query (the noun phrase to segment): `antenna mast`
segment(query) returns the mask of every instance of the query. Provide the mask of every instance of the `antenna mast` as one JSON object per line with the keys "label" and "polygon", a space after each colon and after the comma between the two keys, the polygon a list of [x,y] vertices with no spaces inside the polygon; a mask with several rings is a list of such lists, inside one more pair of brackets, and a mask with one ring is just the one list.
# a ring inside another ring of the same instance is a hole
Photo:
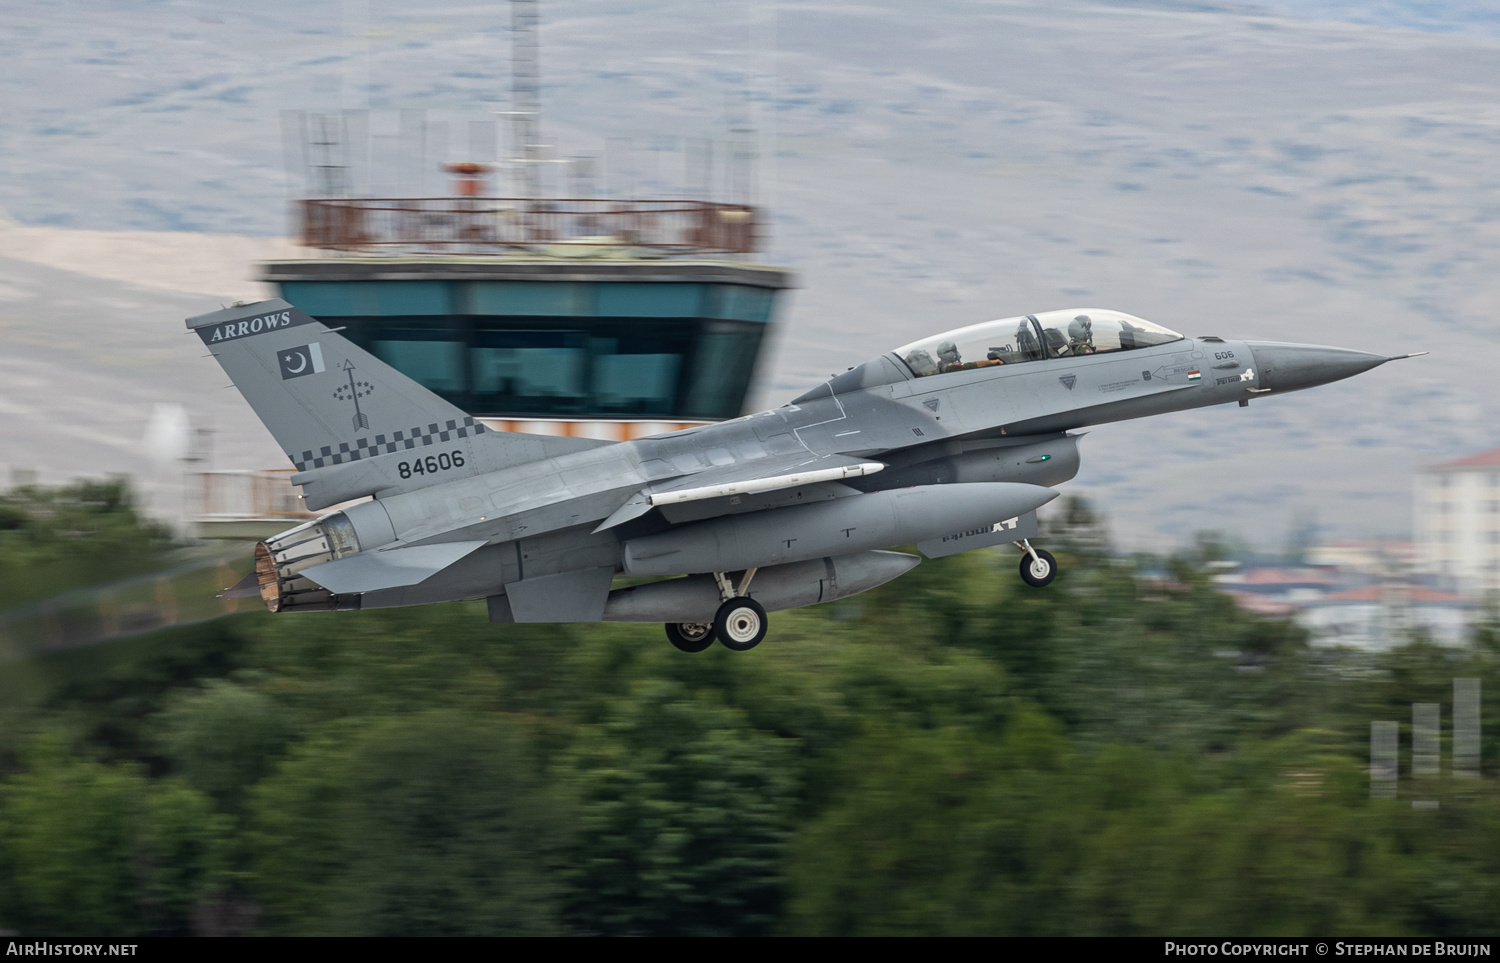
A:
{"label": "antenna mast", "polygon": [[512,108],[510,112],[513,157],[517,165],[517,183],[522,198],[538,198],[541,194],[541,165],[543,161],[540,126],[539,59],[539,0],[510,0],[511,12]]}

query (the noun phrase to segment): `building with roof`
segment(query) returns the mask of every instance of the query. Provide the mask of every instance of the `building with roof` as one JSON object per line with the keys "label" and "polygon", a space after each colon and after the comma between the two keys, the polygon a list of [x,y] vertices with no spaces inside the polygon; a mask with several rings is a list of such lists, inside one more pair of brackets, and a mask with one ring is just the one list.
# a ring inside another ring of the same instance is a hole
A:
{"label": "building with roof", "polygon": [[1215,581],[1222,589],[1238,596],[1252,597],[1285,604],[1292,607],[1316,600],[1331,592],[1347,586],[1341,584],[1336,571],[1325,567],[1256,567],[1215,576]]}
{"label": "building with roof", "polygon": [[1500,594],[1500,448],[1426,468],[1417,475],[1414,487],[1414,521],[1416,541],[1422,547],[1423,567],[1430,573],[1453,579],[1462,592],[1477,595]]}
{"label": "building with roof", "polygon": [[1311,546],[1306,551],[1306,560],[1309,565],[1343,572],[1383,578],[1404,577],[1422,569],[1422,548],[1415,543],[1383,541],[1340,541]]}
{"label": "building with roof", "polygon": [[1402,543],[1345,543],[1309,548],[1307,557],[1322,559],[1318,564],[1298,567],[1259,567],[1231,570],[1215,576],[1215,585],[1232,597],[1241,609],[1266,616],[1293,619],[1311,631],[1314,644],[1376,650],[1397,646],[1421,637],[1441,645],[1464,646],[1479,603],[1475,598],[1432,586],[1424,581],[1451,581],[1413,574],[1409,563],[1410,547]]}
{"label": "building with roof", "polygon": [[1312,632],[1319,644],[1371,649],[1383,649],[1403,644],[1418,636],[1423,636],[1438,644],[1454,646],[1464,645],[1475,602],[1467,597],[1422,586],[1393,582],[1328,594],[1303,606],[1296,618]]}

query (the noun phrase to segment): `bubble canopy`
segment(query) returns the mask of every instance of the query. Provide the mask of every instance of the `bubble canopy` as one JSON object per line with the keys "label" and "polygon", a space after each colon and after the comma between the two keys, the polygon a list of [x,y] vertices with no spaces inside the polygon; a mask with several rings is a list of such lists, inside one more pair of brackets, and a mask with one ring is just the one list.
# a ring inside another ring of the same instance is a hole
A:
{"label": "bubble canopy", "polygon": [[1083,308],[1062,310],[985,322],[926,338],[898,348],[894,353],[918,377],[985,367],[1125,351],[1182,340],[1184,335],[1133,316],[1108,309]]}

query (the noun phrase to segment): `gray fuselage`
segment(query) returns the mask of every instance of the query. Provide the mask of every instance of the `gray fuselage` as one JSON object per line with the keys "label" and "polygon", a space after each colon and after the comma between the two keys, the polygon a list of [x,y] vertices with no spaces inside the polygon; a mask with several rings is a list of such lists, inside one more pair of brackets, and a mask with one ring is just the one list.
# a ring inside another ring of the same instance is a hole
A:
{"label": "gray fuselage", "polygon": [[[1073,478],[1078,469],[1077,439],[1065,433],[1086,426],[1247,399],[1260,385],[1254,352],[1246,342],[1186,339],[1156,346],[1080,357],[1058,358],[915,377],[895,355],[883,355],[852,369],[779,408],[685,431],[572,453],[378,499],[348,511],[366,549],[396,540],[406,545],[478,539],[488,544],[422,584],[365,593],[362,608],[494,595],[497,585],[598,566],[622,570],[622,546],[637,538],[727,515],[795,506],[912,486],[997,482],[1053,486]],[[596,525],[639,491],[679,487],[691,476],[711,477],[714,469],[776,459],[790,464],[832,454],[879,460],[888,466],[881,472],[845,480],[658,508],[622,525],[595,533]]]}

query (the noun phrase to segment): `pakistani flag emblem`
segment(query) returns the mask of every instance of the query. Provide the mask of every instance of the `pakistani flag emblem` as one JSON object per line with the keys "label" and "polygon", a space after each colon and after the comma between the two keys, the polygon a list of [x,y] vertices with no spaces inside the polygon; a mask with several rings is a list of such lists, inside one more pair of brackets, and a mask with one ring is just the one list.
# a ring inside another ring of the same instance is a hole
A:
{"label": "pakistani flag emblem", "polygon": [[285,380],[323,372],[325,367],[320,344],[316,342],[310,344],[281,350],[278,354],[281,376]]}
{"label": "pakistani flag emblem", "polygon": [[1069,390],[1073,390],[1076,380],[1076,376],[1072,374],[1068,374],[1059,377],[1059,381]]}

